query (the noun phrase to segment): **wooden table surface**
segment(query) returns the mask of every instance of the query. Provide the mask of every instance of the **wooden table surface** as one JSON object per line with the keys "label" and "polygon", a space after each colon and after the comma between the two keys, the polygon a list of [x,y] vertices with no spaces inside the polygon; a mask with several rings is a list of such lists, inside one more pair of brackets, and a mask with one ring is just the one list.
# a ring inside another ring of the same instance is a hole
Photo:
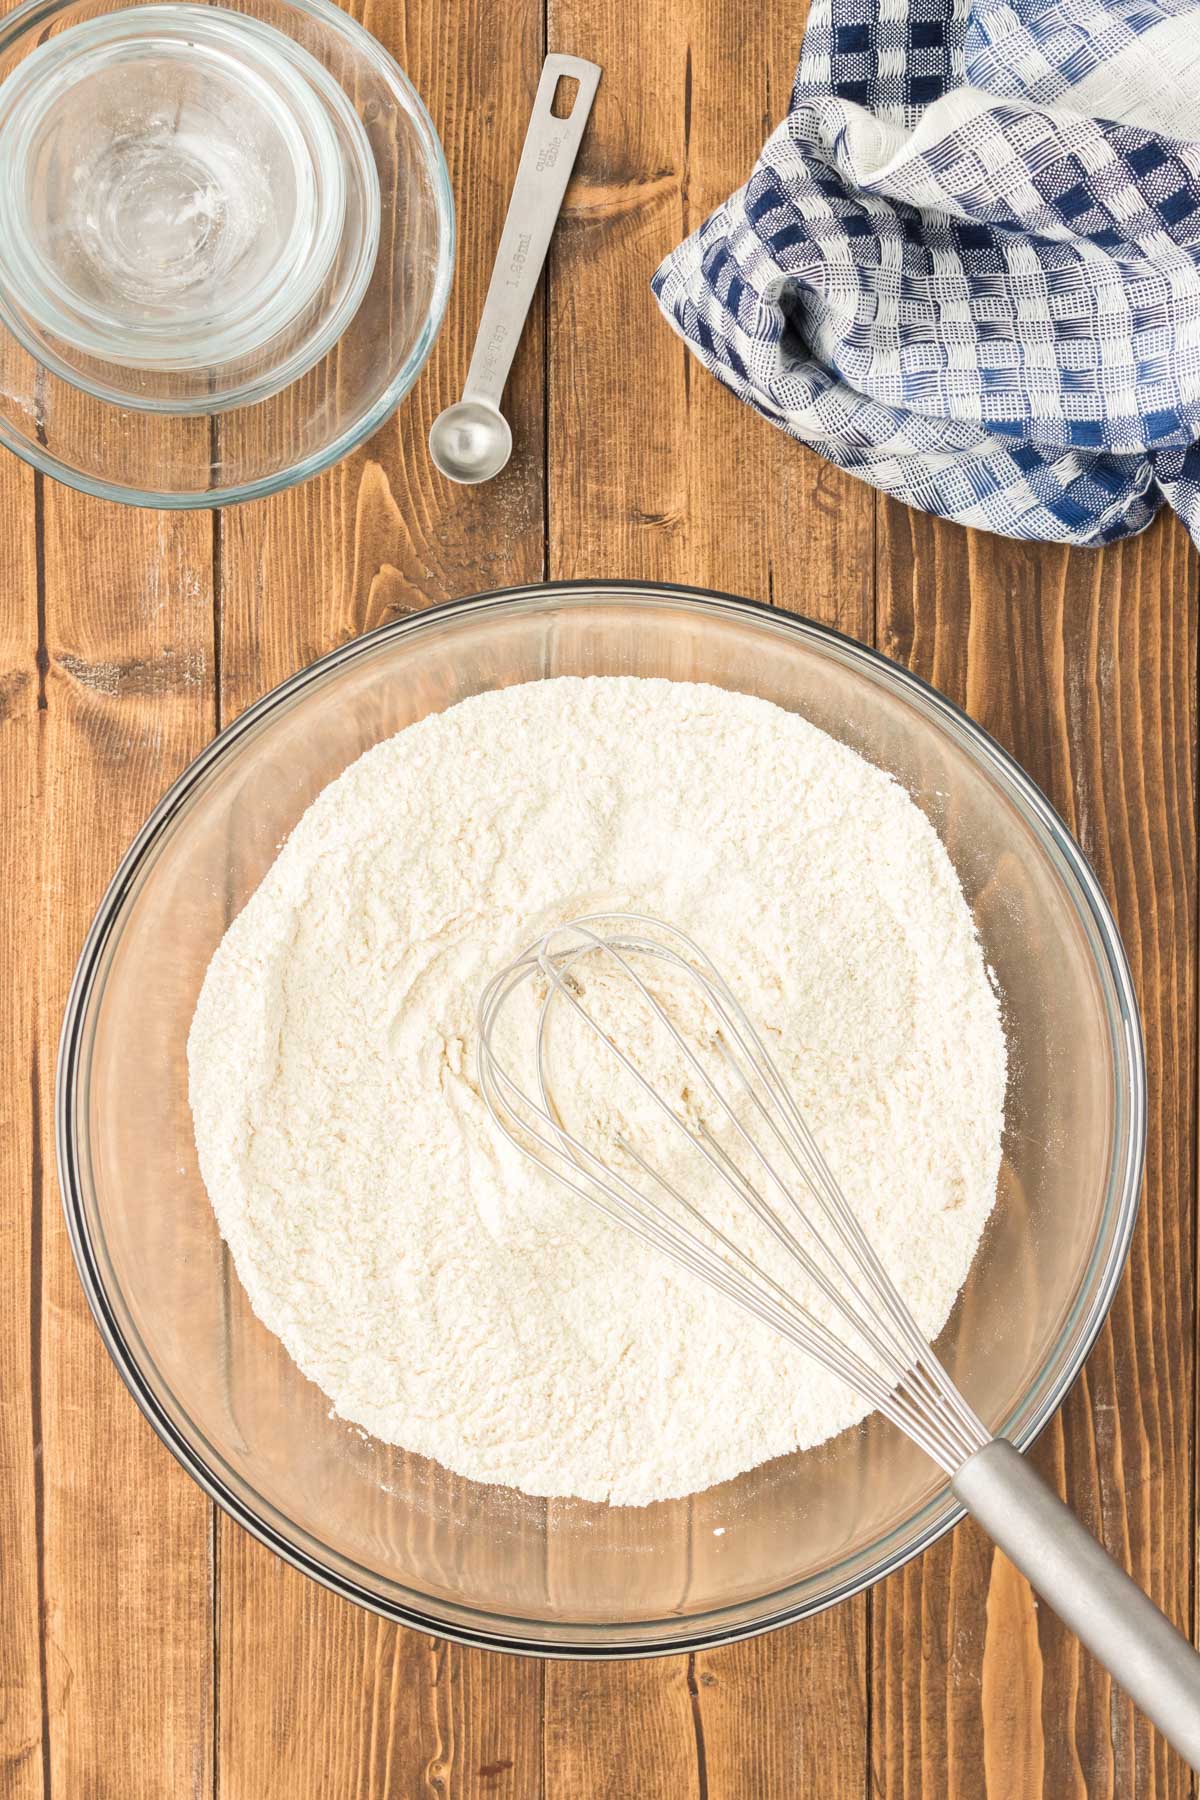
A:
{"label": "wooden table surface", "polygon": [[[1012,750],[1072,825],[1116,909],[1144,1009],[1150,1083],[1148,1179],[1133,1251],[1109,1324],[1034,1460],[1177,1620],[1195,1626],[1197,560],[1173,520],[1103,554],[1019,546],[905,512],[787,441],[707,378],[658,316],[646,285],[661,256],[741,179],[787,102],[803,8],[707,0],[368,0],[354,8],[413,76],[444,139],[459,209],[460,259],[446,324],[429,366],[397,417],[366,448],[312,485],[227,514],[156,515],[89,501],[0,456],[0,1790],[4,1800],[466,1800],[841,1800],[847,1796],[1182,1800],[1193,1779],[976,1530],[964,1527],[873,1593],[763,1640],[687,1658],[604,1666],[539,1663],[456,1648],[379,1622],[296,1575],[211,1507],[152,1434],[111,1367],[85,1305],[62,1224],[51,1139],[55,1041],[74,958],[105,881],[141,819],[178,771],[249,702],[324,651],[390,618],[469,591],[551,577],[629,576],[710,585],[814,615],[880,648],[937,684]],[[517,450],[504,477],[478,490],[455,489],[433,473],[424,446],[429,422],[460,384],[541,60],[547,46],[594,58],[606,71],[550,264],[507,394]]]}

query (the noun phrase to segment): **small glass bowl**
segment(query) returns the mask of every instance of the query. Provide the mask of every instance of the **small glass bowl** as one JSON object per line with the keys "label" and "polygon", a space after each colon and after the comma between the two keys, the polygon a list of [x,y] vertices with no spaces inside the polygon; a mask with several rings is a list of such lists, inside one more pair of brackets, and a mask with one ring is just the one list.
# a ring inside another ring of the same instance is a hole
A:
{"label": "small glass bowl", "polygon": [[794,709],[895,776],[936,826],[961,881],[1002,999],[1011,1065],[998,1200],[962,1294],[937,1345],[948,1368],[987,1425],[1024,1448],[1062,1400],[1103,1321],[1122,1271],[1137,1210],[1145,1137],[1145,1064],[1131,976],[1112,917],[1085,859],[1044,797],[979,726],[905,669],[815,623],[719,595],[635,584],[579,583],[492,594],[400,620],[341,648],[281,686],[225,729],[165,796],[121,864],[84,946],[64,1022],[57,1091],[59,1169],[69,1230],[87,1295],[112,1357],[154,1428],[201,1485],[258,1539],[334,1590],[389,1617],[463,1641],[545,1655],[611,1657],[686,1650],[742,1637],[822,1609],[902,1566],[961,1516],[942,1472],[878,1415],[813,1450],[780,1458],[692,1497],[634,1509],[538,1498],[460,1478],[342,1422],[253,1314],[220,1237],[198,1168],[188,1098],[186,1038],[210,956],[315,795],[376,741],[477,692],[552,676],[633,675],[713,683]]}
{"label": "small glass bowl", "polygon": [[51,476],[105,497],[167,508],[210,506],[270,493],[319,472],[376,429],[412,384],[433,343],[448,293],[453,257],[453,208],[444,160],[430,120],[408,81],[376,40],[328,0],[234,0],[213,8],[178,0],[30,0],[0,26],[0,160],[7,174],[0,200],[0,441]]}
{"label": "small glass bowl", "polygon": [[0,238],[9,254],[0,282],[0,314],[34,357],[65,380],[102,399],[151,411],[209,413],[266,398],[311,367],[338,339],[362,301],[379,250],[379,178],[365,129],[341,87],[315,58],[272,25],[222,7],[172,3],[129,6],[79,22],[33,51],[0,88],[0,163],[11,175],[0,187]]}

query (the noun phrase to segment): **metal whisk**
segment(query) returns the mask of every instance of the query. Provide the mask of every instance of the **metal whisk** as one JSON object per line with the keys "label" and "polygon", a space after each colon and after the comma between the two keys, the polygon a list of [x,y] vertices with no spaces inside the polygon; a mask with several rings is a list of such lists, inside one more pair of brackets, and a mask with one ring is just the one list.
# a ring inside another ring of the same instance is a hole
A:
{"label": "metal whisk", "polygon": [[[757,1028],[705,952],[680,930],[636,913],[583,916],[543,936],[492,978],[479,1001],[479,1087],[501,1132],[528,1157],[581,1197],[803,1350],[887,1417],[949,1474],[951,1490],[1194,1768],[1200,1767],[1200,1656],[1006,1441],[993,1437],[959,1391],[921,1331],[849,1204]],[[571,1122],[596,1096],[565,1093],[553,1083],[551,1015],[564,1006],[566,1022],[601,1046],[602,1063],[655,1129],[622,1123],[605,1139]],[[621,1014],[606,1022],[594,1003],[615,983],[688,1081],[667,1092],[646,1072],[644,1042],[621,1041]]]}

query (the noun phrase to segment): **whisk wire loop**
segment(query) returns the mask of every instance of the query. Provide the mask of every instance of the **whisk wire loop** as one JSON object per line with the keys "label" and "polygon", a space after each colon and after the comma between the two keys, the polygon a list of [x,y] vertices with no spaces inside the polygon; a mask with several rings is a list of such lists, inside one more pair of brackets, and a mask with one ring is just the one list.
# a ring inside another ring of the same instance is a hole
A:
{"label": "whisk wire loop", "polygon": [[[577,1195],[793,1343],[857,1392],[952,1474],[990,1438],[925,1339],[843,1193],[763,1039],[709,957],[686,933],[638,913],[589,914],[544,936],[496,974],[482,994],[479,1012],[478,1078],[481,1094],[503,1133],[522,1153]],[[565,1003],[713,1175],[762,1226],[855,1341],[849,1343],[752,1256],[637,1144],[618,1133],[610,1145],[650,1186],[639,1183],[568,1128],[555,1101],[550,1069],[549,1011],[555,999]],[[577,966],[599,960],[631,986],[694,1074],[751,1168],[749,1174],[701,1118],[690,1124],[584,1002]],[[766,1141],[747,1125],[730,1094],[637,965],[658,962],[693,982],[715,1027],[706,1033],[706,1048],[727,1072]],[[536,1086],[531,1094],[501,1059],[497,1023],[519,989],[544,983],[529,1055]]]}

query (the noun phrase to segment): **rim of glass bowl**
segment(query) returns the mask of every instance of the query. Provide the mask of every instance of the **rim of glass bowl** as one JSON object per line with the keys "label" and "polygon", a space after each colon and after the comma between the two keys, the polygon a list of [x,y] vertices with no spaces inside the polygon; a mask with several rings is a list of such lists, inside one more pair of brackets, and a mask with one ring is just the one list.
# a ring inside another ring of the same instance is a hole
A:
{"label": "rim of glass bowl", "polygon": [[[98,498],[160,510],[207,510],[264,498],[299,485],[334,465],[373,435],[392,414],[415,383],[440,330],[449,296],[456,250],[456,217],[449,173],[441,143],[429,113],[414,85],[382,43],[332,0],[285,0],[286,5],[340,32],[381,68],[407,109],[423,149],[439,219],[438,261],[429,307],[413,349],[388,386],[364,416],[318,452],[283,470],[233,486],[189,492],[143,489],[96,479],[61,461],[36,442],[12,432],[0,414],[0,443],[28,464],[62,484]],[[0,56],[24,34],[35,32],[76,0],[26,0],[0,21]]]}
{"label": "rim of glass bowl", "polygon": [[[189,1419],[187,1436],[142,1377],[153,1360],[127,1342],[105,1288],[102,1260],[88,1230],[83,1192],[86,1144],[76,1140],[77,1098],[86,1088],[90,1051],[82,1029],[129,893],[197,789],[230,747],[331,672],[395,639],[432,632],[470,612],[551,610],[611,602],[688,608],[711,617],[742,618],[787,637],[798,635],[908,701],[993,776],[1031,825],[1072,898],[1100,975],[1116,1065],[1113,1153],[1097,1241],[1075,1306],[1024,1399],[999,1429],[1024,1450],[1058,1408],[1097,1338],[1123,1271],[1139,1204],[1146,1135],[1146,1071],[1139,1015],[1131,974],[1114,919],[1086,858],[1049,802],[1011,756],[952,702],[919,677],[877,651],[815,621],[739,597],[662,583],[605,581],[533,585],[470,596],[387,624],[335,650],[281,684],[223,730],[170,787],[124,856],[87,934],[68,998],[59,1048],[55,1105],[59,1177],[71,1246],[93,1316],[122,1377],[155,1431],[197,1483],[245,1529],[301,1571],[372,1612],[450,1640],[531,1655],[580,1659],[615,1659],[685,1652],[747,1638],[813,1614],[868,1587],[919,1555],[963,1517],[963,1509],[944,1488],[906,1525],[859,1553],[790,1588],[688,1619],[649,1618],[613,1625],[556,1625],[473,1609],[465,1603],[430,1599],[392,1581],[395,1598],[372,1591],[369,1573],[330,1552],[257,1495],[244,1498],[244,1486]],[[913,1535],[908,1545],[897,1545],[902,1530]]]}

